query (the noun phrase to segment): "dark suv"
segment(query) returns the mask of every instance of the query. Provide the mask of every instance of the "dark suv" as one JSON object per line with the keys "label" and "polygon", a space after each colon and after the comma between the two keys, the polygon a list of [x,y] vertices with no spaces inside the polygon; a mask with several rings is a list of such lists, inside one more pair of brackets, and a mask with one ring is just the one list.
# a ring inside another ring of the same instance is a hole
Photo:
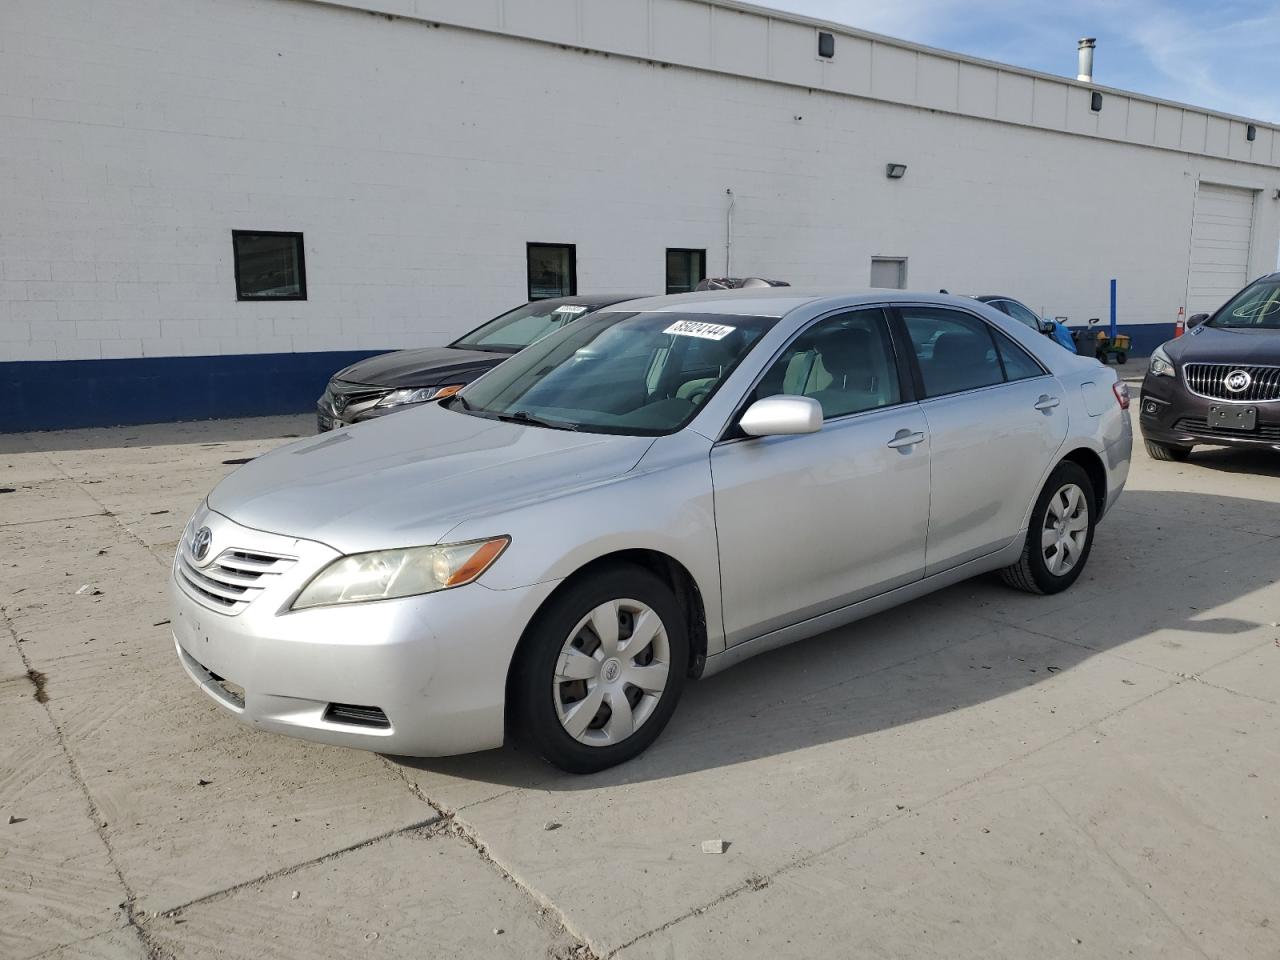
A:
{"label": "dark suv", "polygon": [[498,316],[446,346],[404,350],[369,357],[336,373],[317,402],[317,425],[320,432],[403,410],[409,407],[447,397],[530,344],[566,324],[610,305],[650,295],[646,294],[599,294],[536,300]]}
{"label": "dark suv", "polygon": [[1159,346],[1152,354],[1143,385],[1139,420],[1148,453],[1156,460],[1185,460],[1196,444],[1280,449],[1280,272],[1251,283],[1213,315],[1199,314],[1188,319],[1189,333]]}

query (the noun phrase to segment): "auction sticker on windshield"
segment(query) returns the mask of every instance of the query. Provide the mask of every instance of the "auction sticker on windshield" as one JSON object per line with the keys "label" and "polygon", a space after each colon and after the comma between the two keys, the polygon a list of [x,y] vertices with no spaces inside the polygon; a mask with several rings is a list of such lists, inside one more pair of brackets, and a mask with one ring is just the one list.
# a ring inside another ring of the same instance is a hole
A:
{"label": "auction sticker on windshield", "polygon": [[567,305],[558,308],[553,312],[564,315],[576,316],[586,312],[588,307],[582,306]]}
{"label": "auction sticker on windshield", "polygon": [[719,341],[723,339],[737,328],[732,326],[686,320],[681,320],[664,329],[663,334],[694,337]]}

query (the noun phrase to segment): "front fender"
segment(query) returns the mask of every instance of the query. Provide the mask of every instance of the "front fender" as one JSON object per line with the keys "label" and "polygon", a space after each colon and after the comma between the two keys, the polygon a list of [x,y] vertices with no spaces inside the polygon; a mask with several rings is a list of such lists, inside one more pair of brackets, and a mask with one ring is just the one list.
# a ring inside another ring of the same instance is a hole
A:
{"label": "front fender", "polygon": [[658,439],[633,470],[612,481],[465,521],[449,532],[446,539],[457,542],[504,534],[511,536],[511,545],[480,581],[488,588],[503,590],[562,580],[596,560],[621,551],[646,550],[665,555],[681,564],[692,576],[704,600],[709,656],[724,650],[719,566],[708,441],[690,430]]}

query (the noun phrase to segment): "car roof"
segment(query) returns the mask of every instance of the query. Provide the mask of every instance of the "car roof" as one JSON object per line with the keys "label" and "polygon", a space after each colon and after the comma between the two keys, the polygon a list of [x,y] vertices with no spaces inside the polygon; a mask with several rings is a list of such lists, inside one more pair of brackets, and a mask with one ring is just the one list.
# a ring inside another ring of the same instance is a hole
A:
{"label": "car roof", "polygon": [[833,308],[866,304],[895,303],[929,303],[941,306],[972,306],[974,299],[955,295],[880,288],[816,288],[776,287],[709,291],[649,298],[626,304],[625,310],[639,312],[679,312],[747,316],[782,317],[801,307],[829,305]]}
{"label": "car roof", "polygon": [[546,299],[538,302],[551,305],[604,307],[617,303],[631,300],[652,298],[654,294],[647,292],[642,293],[603,293],[583,294]]}

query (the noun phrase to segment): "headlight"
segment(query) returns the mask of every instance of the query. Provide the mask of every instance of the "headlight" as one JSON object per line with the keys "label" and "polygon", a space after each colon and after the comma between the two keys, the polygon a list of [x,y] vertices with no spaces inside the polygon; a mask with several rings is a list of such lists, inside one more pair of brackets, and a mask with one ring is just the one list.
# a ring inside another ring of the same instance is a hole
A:
{"label": "headlight", "polygon": [[350,555],[334,561],[311,580],[292,604],[291,609],[296,610],[325,605],[372,601],[425,594],[463,585],[476,579],[495,562],[510,542],[510,537],[503,537],[457,544],[388,550]]}
{"label": "headlight", "polygon": [[1155,348],[1150,358],[1149,365],[1149,372],[1154,376],[1166,376],[1171,377],[1175,376],[1175,369],[1170,359],[1162,346]]}
{"label": "headlight", "polygon": [[376,407],[389,407],[422,403],[432,400],[443,399],[461,390],[464,384],[431,387],[400,389],[394,391],[377,402]]}

